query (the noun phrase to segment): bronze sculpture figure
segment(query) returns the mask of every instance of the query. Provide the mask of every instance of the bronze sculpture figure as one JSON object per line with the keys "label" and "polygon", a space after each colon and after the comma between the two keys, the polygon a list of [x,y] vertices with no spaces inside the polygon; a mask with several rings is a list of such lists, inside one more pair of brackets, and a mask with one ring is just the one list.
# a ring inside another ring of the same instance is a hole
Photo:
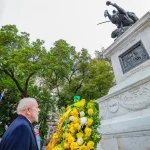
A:
{"label": "bronze sculpture figure", "polygon": [[104,16],[109,18],[110,21],[117,26],[117,29],[114,30],[111,35],[112,38],[116,38],[120,36],[122,34],[131,26],[138,20],[138,17],[134,14],[136,13],[130,12],[125,11],[123,8],[122,8],[116,4],[114,3],[109,2],[111,1],[107,1],[106,4],[107,6],[111,5],[117,9],[117,11],[115,10],[113,10],[113,14],[111,16],[107,10],[106,11],[105,9]]}

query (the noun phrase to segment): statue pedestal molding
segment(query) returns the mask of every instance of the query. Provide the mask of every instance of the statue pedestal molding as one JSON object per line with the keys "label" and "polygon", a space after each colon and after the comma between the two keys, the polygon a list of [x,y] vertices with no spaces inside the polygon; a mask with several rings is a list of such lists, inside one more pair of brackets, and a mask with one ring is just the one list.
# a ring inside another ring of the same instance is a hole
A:
{"label": "statue pedestal molding", "polygon": [[99,146],[98,144],[97,150],[146,150],[150,149],[150,12],[148,12],[139,20],[128,29],[128,30],[115,40],[116,41],[112,44],[105,50],[104,55],[111,58],[116,81],[116,85],[110,89],[108,95],[105,96],[97,100],[100,110],[101,122],[101,126],[99,130],[102,136],[102,140],[101,141]]}

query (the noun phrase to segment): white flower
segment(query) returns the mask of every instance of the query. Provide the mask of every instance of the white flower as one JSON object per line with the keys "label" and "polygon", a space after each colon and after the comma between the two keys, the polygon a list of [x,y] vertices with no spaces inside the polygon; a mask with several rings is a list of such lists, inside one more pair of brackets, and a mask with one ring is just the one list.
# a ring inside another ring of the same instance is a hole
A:
{"label": "white flower", "polygon": [[75,120],[74,119],[74,116],[70,116],[69,119],[71,121]]}
{"label": "white flower", "polygon": [[84,111],[81,111],[80,113],[80,117],[84,117],[85,115]]}
{"label": "white flower", "polygon": [[84,141],[82,138],[78,138],[77,140],[77,144],[80,145],[82,145]]}
{"label": "white flower", "polygon": [[87,117],[84,117],[80,118],[80,125],[83,126],[87,124]]}

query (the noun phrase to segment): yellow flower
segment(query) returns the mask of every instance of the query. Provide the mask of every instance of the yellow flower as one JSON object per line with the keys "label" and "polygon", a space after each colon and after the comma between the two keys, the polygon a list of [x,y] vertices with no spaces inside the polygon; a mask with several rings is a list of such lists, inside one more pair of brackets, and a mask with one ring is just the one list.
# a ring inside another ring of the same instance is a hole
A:
{"label": "yellow flower", "polygon": [[93,121],[93,120],[89,118],[87,121],[87,125],[90,126],[92,125]]}
{"label": "yellow flower", "polygon": [[83,137],[84,134],[81,132],[80,132],[76,134],[77,138],[79,138]]}
{"label": "yellow flower", "polygon": [[74,128],[78,130],[82,129],[81,128],[80,124],[79,123],[75,123],[77,124],[74,124]]}
{"label": "yellow flower", "polygon": [[87,133],[92,132],[92,129],[87,127],[86,126],[85,131],[86,135]]}
{"label": "yellow flower", "polygon": [[78,112],[76,108],[73,108],[73,109],[70,114],[74,116],[78,116]]}
{"label": "yellow flower", "polygon": [[85,103],[86,103],[85,99],[82,99],[82,100],[74,104],[75,106],[80,108],[84,107]]}
{"label": "yellow flower", "polygon": [[87,100],[83,99],[81,101],[81,107],[84,107],[85,103],[87,102],[85,101]]}
{"label": "yellow flower", "polygon": [[77,118],[79,117],[74,117],[73,122],[76,123],[77,123],[79,119]]}
{"label": "yellow flower", "polygon": [[79,150],[88,150],[88,147],[84,145],[80,146]]}
{"label": "yellow flower", "polygon": [[87,147],[90,149],[94,149],[94,142],[93,141],[89,141],[87,144]]}
{"label": "yellow flower", "polygon": [[92,129],[87,127],[86,126],[85,131],[86,136],[90,136],[92,131]]}
{"label": "yellow flower", "polygon": [[73,134],[75,133],[75,131],[73,127],[72,127],[68,130]]}
{"label": "yellow flower", "polygon": [[70,147],[69,144],[70,143],[64,143],[64,148],[67,149]]}
{"label": "yellow flower", "polygon": [[72,136],[70,133],[66,133],[65,138],[66,139],[67,139]]}
{"label": "yellow flower", "polygon": [[89,109],[88,110],[88,114],[91,115],[94,113],[93,109],[91,108]]}
{"label": "yellow flower", "polygon": [[75,140],[71,135],[68,139],[68,143],[71,143],[75,141]]}
{"label": "yellow flower", "polygon": [[78,148],[78,146],[77,142],[72,142],[70,145],[71,150],[74,150]]}
{"label": "yellow flower", "polygon": [[66,116],[62,116],[60,119],[60,123],[62,121],[64,121],[65,117]]}

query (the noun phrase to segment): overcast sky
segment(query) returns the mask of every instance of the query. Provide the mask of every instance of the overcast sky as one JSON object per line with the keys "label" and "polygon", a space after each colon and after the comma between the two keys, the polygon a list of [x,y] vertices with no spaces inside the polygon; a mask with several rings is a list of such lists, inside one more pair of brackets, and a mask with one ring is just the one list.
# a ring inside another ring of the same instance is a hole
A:
{"label": "overcast sky", "polygon": [[[104,12],[106,9],[111,13],[114,7],[110,6],[106,6],[106,0],[0,0],[0,26],[8,24],[15,24],[20,31],[25,31],[29,33],[32,41],[38,38],[44,40],[46,48],[48,49],[53,46],[53,44],[56,40],[63,39],[67,41],[71,45],[75,46],[77,51],[79,51],[83,48],[86,48],[93,57],[95,49],[100,51],[101,47],[107,48],[113,41],[110,36],[112,31],[116,28],[112,23],[107,23],[100,25],[96,25],[100,22],[106,21],[109,19],[104,17]],[[144,0],[140,1],[134,0],[115,0],[110,2],[116,2],[120,6],[124,8],[125,10],[135,12],[139,18],[143,16],[146,12],[150,11],[150,0]]]}

